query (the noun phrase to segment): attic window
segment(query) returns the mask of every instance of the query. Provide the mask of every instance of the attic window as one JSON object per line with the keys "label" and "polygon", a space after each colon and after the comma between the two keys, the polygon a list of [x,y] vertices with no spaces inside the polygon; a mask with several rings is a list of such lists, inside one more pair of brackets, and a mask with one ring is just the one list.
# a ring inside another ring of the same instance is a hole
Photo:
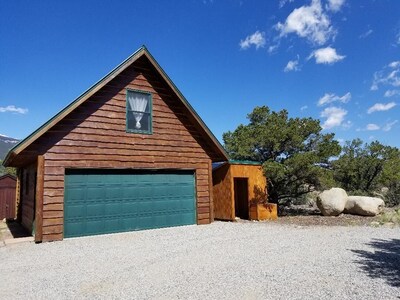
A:
{"label": "attic window", "polygon": [[152,98],[150,93],[144,91],[132,90],[127,90],[126,116],[126,124],[127,132],[148,134],[152,134]]}

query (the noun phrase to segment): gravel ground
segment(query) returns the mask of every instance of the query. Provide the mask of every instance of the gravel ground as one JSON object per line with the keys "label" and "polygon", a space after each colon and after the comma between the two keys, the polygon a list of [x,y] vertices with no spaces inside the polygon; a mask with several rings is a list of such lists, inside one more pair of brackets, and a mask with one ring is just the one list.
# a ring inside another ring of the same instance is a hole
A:
{"label": "gravel ground", "polygon": [[0,247],[1,269],[0,292],[1,298],[28,299],[98,299],[102,298],[157,299],[226,299],[230,298],[249,299],[400,299],[400,229],[380,227],[306,227],[260,222],[236,223],[216,222],[210,225],[182,227],[91,237],[68,239],[60,242],[37,244],[30,243]]}

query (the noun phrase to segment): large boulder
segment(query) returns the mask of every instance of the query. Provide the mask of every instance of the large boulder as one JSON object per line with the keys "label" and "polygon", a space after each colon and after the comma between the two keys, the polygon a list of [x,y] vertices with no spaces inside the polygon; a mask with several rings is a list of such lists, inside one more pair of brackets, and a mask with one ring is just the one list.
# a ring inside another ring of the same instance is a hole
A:
{"label": "large boulder", "polygon": [[330,190],[326,190],[319,194],[317,198],[317,205],[321,212],[325,216],[336,216],[342,213],[345,207],[348,197],[346,191],[340,188],[331,188]]}
{"label": "large boulder", "polygon": [[354,214],[364,216],[374,216],[380,213],[384,206],[384,202],[381,198],[361,196],[349,196],[346,204],[344,212],[350,214]]}

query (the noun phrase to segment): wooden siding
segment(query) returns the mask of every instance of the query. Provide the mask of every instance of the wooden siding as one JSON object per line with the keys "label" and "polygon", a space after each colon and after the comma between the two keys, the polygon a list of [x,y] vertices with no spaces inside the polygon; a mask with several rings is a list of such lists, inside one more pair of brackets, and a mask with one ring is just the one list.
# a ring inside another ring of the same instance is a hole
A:
{"label": "wooden siding", "polygon": [[216,169],[213,173],[213,188],[214,210],[214,215],[215,219],[226,220],[235,220],[235,212],[233,192],[233,180],[231,176],[230,168],[230,164],[226,164]]}
{"label": "wooden siding", "polygon": [[5,219],[3,218],[10,219],[15,219],[16,215],[16,180],[14,177],[7,175],[0,177],[0,220]]}
{"label": "wooden siding", "polygon": [[[210,210],[212,203],[210,178],[212,157],[216,155],[204,139],[198,127],[194,126],[186,108],[178,100],[145,58],[141,58],[115,78],[43,135],[18,156],[21,161],[29,162],[39,155],[44,155],[43,207],[42,241],[59,240],[63,238],[63,222],[64,184],[65,168],[161,169],[189,169],[195,171],[197,200],[197,224],[207,224],[213,219]],[[126,133],[126,88],[151,92],[153,99],[153,134],[149,135]]]}
{"label": "wooden siding", "polygon": [[20,187],[19,192],[20,202],[19,209],[22,211],[20,212],[21,218],[21,223],[29,232],[33,232],[34,213],[35,203],[35,193],[36,187],[35,189],[36,173],[36,164],[32,164],[27,167],[21,169],[20,176]]}
{"label": "wooden siding", "polygon": [[214,210],[215,218],[225,220],[235,220],[234,182],[234,178],[248,178],[248,195],[249,205],[253,202],[257,202],[267,199],[266,180],[262,167],[257,165],[233,164],[225,164],[213,172],[213,188]]}
{"label": "wooden siding", "polygon": [[248,188],[249,202],[256,202],[265,201],[267,197],[266,182],[266,177],[264,176],[262,166],[254,165],[247,165],[233,164],[230,169],[232,178],[237,178],[235,177],[244,178],[248,178]]}

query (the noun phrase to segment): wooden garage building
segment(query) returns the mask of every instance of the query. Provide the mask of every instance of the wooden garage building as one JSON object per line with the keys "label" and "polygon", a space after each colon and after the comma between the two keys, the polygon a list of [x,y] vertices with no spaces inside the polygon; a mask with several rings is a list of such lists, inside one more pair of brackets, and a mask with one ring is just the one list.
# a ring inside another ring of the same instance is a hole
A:
{"label": "wooden garage building", "polygon": [[[262,165],[258,163],[250,161],[241,161],[229,160],[229,162],[213,163],[213,185],[214,211],[216,219],[233,221],[237,218],[244,219],[251,219],[250,214],[251,207],[257,208],[257,204],[262,204],[266,203],[267,199],[266,178],[263,173]],[[259,219],[257,216],[253,219]]]}
{"label": "wooden garage building", "polygon": [[9,151],[3,165],[18,168],[18,198],[22,224],[33,232],[36,242],[60,240],[66,237],[71,237],[191,224],[207,224],[213,221],[212,172],[212,162],[227,161],[228,157],[221,145],[146,48],[142,47],[45,124]]}

